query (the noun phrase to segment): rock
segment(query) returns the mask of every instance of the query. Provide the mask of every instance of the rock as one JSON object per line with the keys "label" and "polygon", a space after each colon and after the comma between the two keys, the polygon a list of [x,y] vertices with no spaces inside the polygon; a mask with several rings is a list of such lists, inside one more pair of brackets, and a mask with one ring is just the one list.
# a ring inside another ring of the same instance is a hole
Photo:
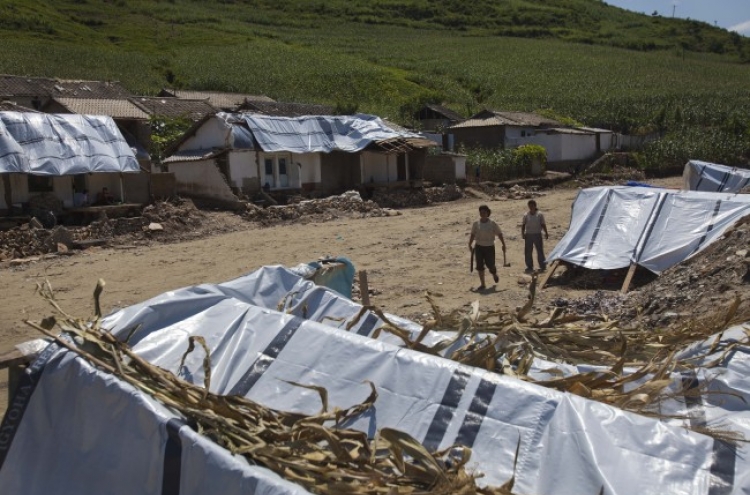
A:
{"label": "rock", "polygon": [[29,222],[29,225],[33,228],[38,229],[42,229],[44,228],[42,224],[36,217],[32,217]]}
{"label": "rock", "polygon": [[162,231],[165,229],[164,228],[160,223],[152,222],[147,227],[149,231]]}

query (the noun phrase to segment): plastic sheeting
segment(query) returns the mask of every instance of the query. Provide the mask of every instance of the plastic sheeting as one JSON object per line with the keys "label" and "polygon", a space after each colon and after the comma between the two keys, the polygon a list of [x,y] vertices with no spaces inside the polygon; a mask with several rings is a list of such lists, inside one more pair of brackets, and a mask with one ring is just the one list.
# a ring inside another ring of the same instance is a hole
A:
{"label": "plastic sheeting", "polygon": [[139,164],[133,152],[111,117],[88,115],[9,112],[0,112],[0,173],[19,173],[54,176],[95,172],[140,172]]}
{"label": "plastic sheeting", "polygon": [[750,170],[696,160],[690,160],[685,166],[683,174],[684,189],[696,191],[723,192],[737,193],[750,184]]}
{"label": "plastic sheeting", "polygon": [[621,186],[591,188],[580,191],[572,207],[571,223],[567,232],[548,257],[548,261],[561,260],[590,269],[618,269],[635,263],[657,274],[695,255],[723,235],[725,231],[750,212],[750,195],[742,195]]}
{"label": "plastic sheeting", "polygon": [[[373,381],[379,393],[375,406],[347,425],[372,434],[387,426],[408,432],[432,450],[458,443],[474,449],[470,467],[484,474],[480,484],[501,485],[515,473],[514,492],[540,495],[594,493],[633,495],[673,493],[704,494],[746,492],[747,453],[703,435],[598,403],[400,347],[392,336],[377,340],[370,338],[383,323],[371,312],[357,318],[362,307],[333,291],[317,286],[285,267],[268,267],[220,285],[207,284],[171,291],[108,316],[103,322],[118,336],[129,335],[135,351],[148,360],[194,383],[203,384],[203,354],[192,352],[179,367],[190,336],[202,335],[211,351],[213,393],[240,394],[275,409],[314,413],[322,406],[317,392],[289,384],[295,382],[326,387],[331,405],[346,407],[363,400],[371,392],[365,380]],[[60,493],[160,494],[249,493],[287,494],[302,491],[262,468],[252,466],[197,435],[156,401],[51,345],[25,375],[0,431],[0,485],[5,493],[33,495]]]}
{"label": "plastic sheeting", "polygon": [[[304,153],[341,151],[348,152],[358,152],[374,142],[396,139],[423,139],[419,134],[403,131],[397,131],[388,126],[378,117],[372,115],[360,114],[353,116],[323,116],[279,117],[254,114],[242,114],[240,118],[244,119],[261,148],[266,152],[281,152]],[[237,114],[222,114],[228,117],[237,118]]]}

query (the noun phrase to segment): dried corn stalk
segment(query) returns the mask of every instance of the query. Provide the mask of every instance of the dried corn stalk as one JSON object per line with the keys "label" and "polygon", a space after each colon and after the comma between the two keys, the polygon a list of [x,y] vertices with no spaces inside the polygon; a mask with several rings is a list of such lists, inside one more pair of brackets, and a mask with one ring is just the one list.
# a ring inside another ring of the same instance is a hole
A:
{"label": "dried corn stalk", "polygon": [[[365,401],[346,409],[329,409],[325,388],[313,387],[321,395],[322,409],[319,414],[310,416],[273,410],[242,397],[217,395],[210,392],[210,356],[207,348],[204,366],[206,379],[203,387],[186,382],[143,359],[101,326],[99,298],[105,284],[100,280],[95,291],[96,315],[89,319],[75,318],[65,313],[55,301],[49,282],[39,287],[41,295],[53,305],[58,315],[38,322],[27,323],[101,370],[112,374],[154,398],[181,415],[201,433],[235,454],[245,456],[251,463],[263,466],[317,494],[436,494],[440,495],[509,494],[513,483],[512,479],[502,487],[481,488],[476,485],[476,477],[464,468],[472,455],[470,449],[457,446],[438,452],[429,452],[408,434],[392,429],[383,429],[371,440],[363,432],[339,427],[342,423],[360,414],[372,406],[378,395],[371,382],[371,394]],[[188,353],[198,344],[206,348],[203,338],[190,338]],[[54,328],[72,337],[73,343],[53,332]]]}

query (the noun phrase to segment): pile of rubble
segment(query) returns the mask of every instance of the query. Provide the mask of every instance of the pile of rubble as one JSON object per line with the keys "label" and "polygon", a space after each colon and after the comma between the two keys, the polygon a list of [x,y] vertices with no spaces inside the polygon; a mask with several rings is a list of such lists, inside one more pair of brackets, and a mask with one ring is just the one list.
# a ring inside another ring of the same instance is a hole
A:
{"label": "pile of rubble", "polygon": [[[733,305],[738,298],[741,302],[740,309],[750,313],[750,243],[750,218],[735,227],[699,254],[657,276],[651,275],[651,281],[643,284],[632,284],[637,287],[623,296],[616,287],[610,287],[612,291],[600,291],[581,299],[558,298],[550,302],[552,306],[563,307],[569,312],[587,315],[606,315],[610,318],[618,320],[627,326],[628,322],[655,327],[661,327],[693,321],[702,317],[708,317]],[[624,279],[624,271],[620,270],[615,278],[620,285]]]}
{"label": "pile of rubble", "polygon": [[316,222],[332,220],[344,217],[354,217],[358,218],[390,216],[395,213],[382,208],[372,200],[364,201],[357,191],[349,191],[340,195],[320,199],[304,200],[293,204],[263,208],[251,203],[247,204],[246,209],[241,215],[246,219],[265,226],[302,220],[308,222]]}
{"label": "pile of rubble", "polygon": [[373,192],[372,200],[382,207],[389,208],[403,208],[424,206],[429,204],[453,201],[463,198],[465,193],[456,185],[447,185],[442,187],[428,187],[420,189],[379,189]]}

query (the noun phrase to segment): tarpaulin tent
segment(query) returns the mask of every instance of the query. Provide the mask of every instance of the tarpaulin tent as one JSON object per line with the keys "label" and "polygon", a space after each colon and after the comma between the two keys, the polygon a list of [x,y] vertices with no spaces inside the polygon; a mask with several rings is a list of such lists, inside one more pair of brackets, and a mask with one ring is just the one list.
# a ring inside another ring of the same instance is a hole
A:
{"label": "tarpaulin tent", "polygon": [[750,213],[750,195],[673,190],[656,188],[615,186],[590,188],[580,191],[573,204],[569,230],[548,256],[548,262],[564,261],[584,268],[609,270],[628,267],[640,266],[658,274],[700,252],[724,234],[726,230]]}
{"label": "tarpaulin tent", "polygon": [[[386,426],[407,432],[432,450],[456,444],[472,447],[470,468],[484,474],[479,483],[498,486],[515,475],[513,492],[539,495],[597,493],[627,495],[743,493],[749,489],[747,446],[726,447],[725,442],[683,428],[679,422],[645,417],[596,402],[402,347],[393,336],[373,339],[383,322],[375,315],[337,293],[309,282],[293,270],[275,265],[219,285],[206,284],[172,291],[111,314],[103,322],[117,337],[126,338],[141,357],[192,382],[202,384],[206,374],[202,355],[184,354],[191,336],[202,336],[211,354],[211,392],[243,396],[272,408],[310,414],[320,410],[319,393],[293,383],[325,387],[330,404],[345,407],[362,401],[371,391],[364,381],[371,381],[380,393],[374,406],[344,425],[372,435]],[[297,486],[214,445],[157,401],[73,355],[50,346],[29,369],[10,404],[0,436],[0,484],[5,492],[38,495],[53,493],[177,494],[303,493]],[[419,325],[394,318],[399,323],[417,332]]]}
{"label": "tarpaulin tent", "polygon": [[107,172],[132,173],[140,171],[137,159],[111,117],[106,116],[9,112],[0,112],[0,173],[18,173],[53,176],[80,174],[94,172]]}
{"label": "tarpaulin tent", "polygon": [[726,192],[737,193],[750,184],[750,170],[696,160],[690,160],[685,166],[683,173],[683,189],[697,191],[720,192]]}

